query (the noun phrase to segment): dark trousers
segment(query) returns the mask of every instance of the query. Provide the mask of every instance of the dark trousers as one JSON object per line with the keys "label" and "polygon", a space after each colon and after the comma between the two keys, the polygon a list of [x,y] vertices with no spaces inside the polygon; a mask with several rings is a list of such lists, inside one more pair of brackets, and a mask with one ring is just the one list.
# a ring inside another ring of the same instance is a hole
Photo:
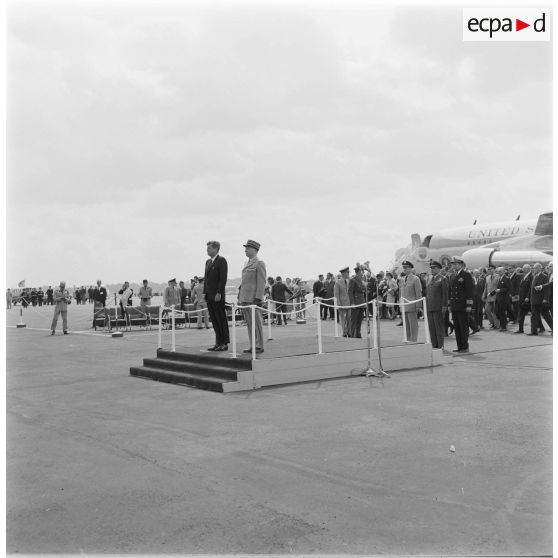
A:
{"label": "dark trousers", "polygon": [[517,321],[519,327],[517,331],[522,332],[524,331],[524,324],[525,318],[529,311],[529,310],[524,308],[522,304],[519,305]]}
{"label": "dark trousers", "polygon": [[437,349],[443,348],[444,344],[444,316],[442,310],[432,311],[428,310],[428,323],[432,347]]}
{"label": "dark trousers", "polygon": [[499,297],[496,298],[496,315],[499,321],[500,325],[500,329],[506,329],[507,327],[508,317],[507,313],[508,309],[508,305],[507,294],[505,298]]}
{"label": "dark trousers", "polygon": [[552,317],[549,310],[541,304],[531,304],[531,334],[538,334],[538,328],[542,326],[541,318],[543,318],[547,323],[551,330],[553,329],[552,321]]}
{"label": "dark trousers", "polygon": [[468,342],[469,332],[467,311],[452,311],[452,315],[457,346],[457,349],[464,350],[469,348]]}
{"label": "dark trousers", "polygon": [[361,338],[361,326],[364,313],[364,308],[361,307],[357,308],[352,308],[350,311],[350,332],[349,336],[353,338]]}
{"label": "dark trousers", "polygon": [[482,328],[483,326],[484,302],[483,304],[482,300],[479,300],[475,301],[475,306],[473,309],[473,313],[475,321],[477,328]]}
{"label": "dark trousers", "polygon": [[325,321],[328,317],[328,313],[331,319],[335,318],[334,317],[334,308],[331,302],[326,302],[328,303],[322,303],[320,307],[321,311],[321,319]]}
{"label": "dark trousers", "polygon": [[207,304],[207,309],[215,332],[216,340],[216,345],[228,345],[230,341],[229,334],[228,319],[227,321],[225,302],[223,297],[219,302],[208,300],[206,300]]}
{"label": "dark trousers", "polygon": [[276,309],[277,315],[276,313],[277,325],[281,325],[283,319],[284,324],[287,325],[286,313],[287,307],[286,309],[286,304],[283,302],[276,302]]}
{"label": "dark trousers", "polygon": [[450,313],[448,309],[445,314],[444,319],[445,335],[448,336],[450,332],[449,333],[450,328],[452,333],[454,329],[454,325],[450,320]]}

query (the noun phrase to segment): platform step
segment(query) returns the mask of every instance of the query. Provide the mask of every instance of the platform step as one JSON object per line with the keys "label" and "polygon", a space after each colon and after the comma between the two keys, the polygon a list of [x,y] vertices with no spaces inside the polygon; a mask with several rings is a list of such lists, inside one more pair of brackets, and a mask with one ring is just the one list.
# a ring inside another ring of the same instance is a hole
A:
{"label": "platform step", "polygon": [[152,367],[130,367],[130,375],[138,377],[148,378],[157,381],[182,385],[218,392],[224,392],[223,384],[232,381],[198,374],[183,373],[166,370],[159,368],[153,368]]}
{"label": "platform step", "polygon": [[192,363],[200,363],[238,370],[252,370],[252,360],[248,357],[232,358],[227,354],[219,353],[219,355],[210,352],[200,351],[197,353],[186,353],[177,351],[175,352],[162,349],[157,349],[157,358],[168,360]]}
{"label": "platform step", "polygon": [[228,360],[220,359],[223,361],[217,364],[206,362],[189,362],[181,360],[176,360],[160,358],[145,358],[143,362],[144,367],[155,369],[161,369],[169,371],[195,375],[199,375],[235,381],[237,380],[237,375],[240,370],[228,366]]}

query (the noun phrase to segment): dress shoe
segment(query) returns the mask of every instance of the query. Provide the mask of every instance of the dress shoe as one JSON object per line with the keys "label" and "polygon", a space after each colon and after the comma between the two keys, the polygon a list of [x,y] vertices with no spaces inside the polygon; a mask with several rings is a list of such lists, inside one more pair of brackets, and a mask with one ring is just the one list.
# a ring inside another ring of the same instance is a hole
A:
{"label": "dress shoe", "polygon": [[528,333],[525,335],[530,336],[538,336],[538,333]]}
{"label": "dress shoe", "polygon": [[54,336],[55,335],[55,331],[51,331],[51,335]]}
{"label": "dress shoe", "polygon": [[243,353],[252,353],[252,349],[250,348],[251,349],[247,349],[243,350]]}
{"label": "dress shoe", "polygon": [[220,345],[213,350],[217,351],[226,351],[228,350],[228,346],[229,345],[224,344]]}
{"label": "dress shoe", "polygon": [[63,331],[63,334],[66,335],[68,334],[68,331],[64,330],[66,331]]}
{"label": "dress shoe", "polygon": [[214,345],[214,346],[207,349],[209,351],[214,351],[218,350],[219,345]]}
{"label": "dress shoe", "polygon": [[461,349],[456,349],[451,352],[457,353],[461,352]]}
{"label": "dress shoe", "polygon": [[498,331],[503,332],[507,332],[507,328],[500,328],[500,330]]}
{"label": "dress shoe", "polygon": [[259,354],[264,352],[264,349],[262,348],[256,348],[256,353],[258,353]]}
{"label": "dress shoe", "polygon": [[524,334],[524,331],[523,330],[519,330],[513,333],[517,334]]}
{"label": "dress shoe", "polygon": [[459,353],[466,354],[470,352],[469,349],[463,349],[459,350]]}

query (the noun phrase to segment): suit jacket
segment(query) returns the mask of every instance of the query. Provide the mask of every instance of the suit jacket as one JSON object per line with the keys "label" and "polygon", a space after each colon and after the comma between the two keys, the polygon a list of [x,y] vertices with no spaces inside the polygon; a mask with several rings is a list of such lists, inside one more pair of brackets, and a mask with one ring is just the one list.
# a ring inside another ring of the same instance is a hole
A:
{"label": "suit jacket", "polygon": [[318,280],[313,283],[313,296],[316,297],[323,297],[324,295],[324,283]]}
{"label": "suit jacket", "polygon": [[[400,292],[401,302],[405,302],[402,300],[403,298],[407,301],[422,299],[422,284],[419,278],[415,274],[411,274],[408,276],[401,278],[400,287]],[[405,312],[416,312],[416,310],[422,306],[420,302],[413,304],[407,304],[403,307]]]}
{"label": "suit jacket", "polygon": [[68,302],[71,298],[69,292],[65,289],[61,292],[59,288],[53,291],[53,299],[56,309],[62,311],[67,311]]}
{"label": "suit jacket", "polygon": [[525,299],[530,299],[531,281],[532,283],[533,276],[532,272],[530,272],[524,276],[520,283],[519,288],[519,302],[521,303],[525,301]]}
{"label": "suit jacket", "polygon": [[471,274],[463,269],[451,277],[450,284],[449,302],[452,311],[465,311],[467,306],[473,307],[473,280]]}
{"label": "suit jacket", "polygon": [[206,296],[206,300],[214,301],[217,293],[221,294],[221,300],[225,302],[225,287],[227,282],[228,266],[226,259],[217,254],[213,263],[210,257],[206,262],[204,280],[204,292]]}
{"label": "suit jacket", "polygon": [[265,263],[256,256],[246,263],[242,271],[242,276],[238,299],[240,304],[253,304],[255,299],[263,300],[265,287],[267,283]]}
{"label": "suit jacket", "polygon": [[335,283],[334,279],[330,279],[332,280],[326,280],[324,284],[324,298],[330,298],[334,296],[334,287]]}
{"label": "suit jacket", "polygon": [[440,274],[432,276],[427,284],[426,293],[427,311],[440,311],[448,306],[448,299],[449,287],[446,278]]}
{"label": "suit jacket", "polygon": [[348,294],[348,290],[349,280],[342,278],[335,283],[334,288],[334,295],[336,302],[338,306],[350,306],[350,299]]}
{"label": "suit jacket", "polygon": [[483,277],[479,277],[475,284],[475,279],[473,276],[473,298],[474,304],[476,307],[480,301],[481,303],[484,292],[486,284],[486,279]]}
{"label": "suit jacket", "polygon": [[510,279],[507,275],[503,274],[500,278],[496,286],[496,289],[500,289],[500,292],[496,294],[496,297],[499,302],[503,302],[507,301],[510,294],[511,287],[511,283]]}
{"label": "suit jacket", "polygon": [[511,275],[510,280],[510,295],[515,296],[519,295],[519,287],[523,276],[522,275],[515,272]]}
{"label": "suit jacket", "polygon": [[100,288],[96,287],[94,290],[93,294],[93,298],[94,300],[103,304],[103,306],[105,305],[107,297],[107,291],[105,287],[101,286]]}
{"label": "suit jacket", "polygon": [[357,305],[365,303],[365,286],[361,278],[357,276],[350,279],[348,287],[348,294],[351,305]]}
{"label": "suit jacket", "polygon": [[546,284],[548,281],[548,276],[544,272],[540,272],[537,276],[534,276],[531,284],[530,295],[531,305],[540,305],[545,299],[545,290],[535,290],[533,287]]}
{"label": "suit jacket", "polygon": [[286,302],[286,293],[292,296],[292,292],[283,282],[275,282],[271,288],[271,297],[274,301],[279,302]]}

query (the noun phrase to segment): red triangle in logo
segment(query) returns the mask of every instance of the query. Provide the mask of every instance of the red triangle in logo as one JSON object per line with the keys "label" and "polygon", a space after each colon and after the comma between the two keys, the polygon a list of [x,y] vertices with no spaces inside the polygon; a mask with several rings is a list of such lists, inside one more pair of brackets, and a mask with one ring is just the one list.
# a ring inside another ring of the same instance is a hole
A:
{"label": "red triangle in logo", "polygon": [[516,19],[516,31],[519,31],[524,29],[531,26],[529,25],[531,24],[526,23],[523,21],[519,19]]}

